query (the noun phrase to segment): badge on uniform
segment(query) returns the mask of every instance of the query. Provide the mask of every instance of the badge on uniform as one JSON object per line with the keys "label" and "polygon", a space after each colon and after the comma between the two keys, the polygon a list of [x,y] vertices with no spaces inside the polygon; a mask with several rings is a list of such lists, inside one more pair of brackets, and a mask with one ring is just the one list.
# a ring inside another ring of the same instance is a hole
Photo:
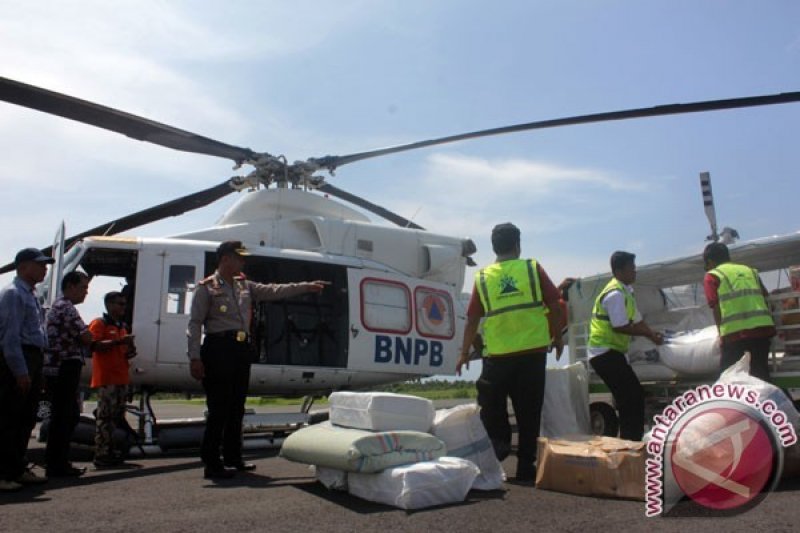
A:
{"label": "badge on uniform", "polygon": [[227,307],[226,305],[221,305],[219,309],[220,309],[220,312],[225,313],[226,313],[228,308]]}
{"label": "badge on uniform", "polygon": [[237,331],[236,336],[237,343],[238,342],[245,342],[247,337],[246,332],[242,331]]}

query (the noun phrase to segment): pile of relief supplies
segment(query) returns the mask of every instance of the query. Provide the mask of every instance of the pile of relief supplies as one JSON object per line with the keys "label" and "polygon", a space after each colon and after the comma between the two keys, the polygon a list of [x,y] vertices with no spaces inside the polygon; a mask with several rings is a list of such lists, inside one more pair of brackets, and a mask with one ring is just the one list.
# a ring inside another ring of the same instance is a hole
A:
{"label": "pile of relief supplies", "polygon": [[[280,456],[293,461],[313,465],[318,480],[330,489],[347,491],[357,497],[406,509],[415,509],[464,501],[469,490],[500,490],[506,478],[480,418],[477,404],[460,405],[450,409],[434,410],[432,401],[413,396],[376,392],[369,393],[335,392],[329,397],[330,421],[297,430],[284,441]],[[540,434],[547,437],[589,433],[588,378],[584,365],[577,363],[566,367],[548,368]]]}
{"label": "pile of relief supplies", "polygon": [[479,409],[474,403],[436,411],[430,400],[413,396],[380,392],[334,392],[329,396],[330,414],[329,421],[303,428],[291,434],[284,442],[280,455],[289,460],[312,465],[318,480],[330,489],[347,491],[356,497],[405,509],[416,509],[464,501],[470,489],[489,490],[501,489],[505,477],[479,416]]}

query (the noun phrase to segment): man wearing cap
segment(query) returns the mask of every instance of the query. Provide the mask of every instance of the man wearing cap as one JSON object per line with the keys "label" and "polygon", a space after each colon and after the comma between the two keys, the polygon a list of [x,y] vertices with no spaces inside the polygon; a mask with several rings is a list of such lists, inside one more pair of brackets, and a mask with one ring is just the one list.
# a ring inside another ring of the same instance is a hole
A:
{"label": "man wearing cap", "polygon": [[34,286],[44,280],[48,265],[55,261],[34,248],[25,248],[15,256],[16,278],[0,292],[0,491],[17,490],[25,484],[46,483],[46,478],[35,474],[27,468],[26,452],[31,433],[35,424],[35,415],[40,393],[42,381],[43,349],[48,345],[41,308],[34,292]]}
{"label": "man wearing cap", "polygon": [[[187,332],[191,375],[202,382],[206,395],[208,414],[200,456],[205,464],[204,477],[208,479],[222,479],[232,477],[236,471],[249,471],[255,469],[255,465],[242,461],[242,425],[253,351],[250,341],[251,306],[255,302],[277,300],[302,294],[320,292],[329,283],[321,281],[281,284],[264,284],[246,280],[241,271],[245,264],[245,258],[249,253],[240,241],[224,241],[217,249],[218,268],[213,274],[199,282],[192,303],[190,320]],[[206,334],[201,347],[201,333],[203,329]]]}
{"label": "man wearing cap", "polygon": [[482,317],[484,317],[483,332],[485,350],[481,375],[476,384],[481,417],[498,459],[502,460],[509,455],[511,448],[511,428],[508,420],[507,401],[511,398],[518,427],[518,441],[516,481],[527,483],[534,481],[537,446],[544,395],[546,359],[552,342],[559,359],[563,348],[561,329],[556,325],[560,322],[559,292],[539,263],[533,259],[520,259],[520,231],[511,223],[496,225],[492,232],[492,244],[497,260],[476,274],[468,311],[460,358],[455,371],[460,375],[462,366],[469,368],[470,350]]}

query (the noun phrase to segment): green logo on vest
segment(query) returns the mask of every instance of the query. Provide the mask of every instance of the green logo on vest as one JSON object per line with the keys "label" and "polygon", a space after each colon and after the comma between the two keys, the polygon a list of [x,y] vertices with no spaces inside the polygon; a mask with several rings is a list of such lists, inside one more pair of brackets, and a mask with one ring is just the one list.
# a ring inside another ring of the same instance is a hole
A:
{"label": "green logo on vest", "polygon": [[500,280],[501,290],[501,295],[506,295],[519,292],[516,280],[512,277],[508,275],[504,275]]}

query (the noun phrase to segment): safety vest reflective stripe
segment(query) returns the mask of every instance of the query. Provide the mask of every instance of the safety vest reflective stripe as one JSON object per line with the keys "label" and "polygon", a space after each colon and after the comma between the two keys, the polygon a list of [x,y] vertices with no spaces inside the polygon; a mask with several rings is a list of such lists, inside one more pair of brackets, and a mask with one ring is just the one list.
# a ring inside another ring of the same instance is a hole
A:
{"label": "safety vest reflective stripe", "polygon": [[490,311],[485,314],[486,317],[493,316],[512,311],[523,309],[528,309],[542,307],[544,303],[540,302],[534,302],[530,303],[524,304],[519,304],[503,308],[498,310],[494,310]]}
{"label": "safety vest reflective stripe", "polygon": [[508,354],[549,345],[550,339],[547,317],[547,311],[542,301],[542,293],[535,260],[516,259],[493,264],[477,272],[475,278],[478,291],[485,313],[483,328],[484,339],[488,356]]}
{"label": "safety vest reflective stripe", "polygon": [[635,299],[625,286],[615,278],[612,278],[597,297],[593,308],[590,326],[590,333],[588,343],[590,347],[606,347],[623,353],[627,352],[630,342],[630,336],[625,334],[614,331],[609,315],[605,313],[602,304],[604,298],[614,290],[618,290],[623,294],[625,301],[626,315],[629,321],[633,321],[636,312]]}
{"label": "safety vest reflective stripe", "polygon": [[487,285],[486,283],[485,274],[483,270],[479,270],[479,289],[481,292],[481,299],[486,311],[486,316],[494,313],[491,307],[492,303],[490,298],[489,298]]}
{"label": "safety vest reflective stripe", "polygon": [[726,301],[734,299],[739,297],[746,296],[762,296],[763,294],[760,289],[742,289],[718,296],[719,301]]}
{"label": "safety vest reflective stripe", "polygon": [[774,326],[770,311],[763,294],[757,271],[747,266],[731,263],[724,263],[709,272],[720,280],[718,291],[718,303],[720,315],[720,334],[724,336],[741,331],[763,327]]}
{"label": "safety vest reflective stripe", "polygon": [[746,311],[732,314],[726,316],[723,320],[723,322],[732,322],[738,320],[742,320],[754,317],[768,316],[771,320],[771,313],[766,310],[755,310],[751,311]]}
{"label": "safety vest reflective stripe", "polygon": [[533,303],[542,306],[542,298],[541,289],[539,281],[538,276],[535,271],[536,267],[534,262],[536,261],[530,260],[526,262],[529,283],[532,288]]}

